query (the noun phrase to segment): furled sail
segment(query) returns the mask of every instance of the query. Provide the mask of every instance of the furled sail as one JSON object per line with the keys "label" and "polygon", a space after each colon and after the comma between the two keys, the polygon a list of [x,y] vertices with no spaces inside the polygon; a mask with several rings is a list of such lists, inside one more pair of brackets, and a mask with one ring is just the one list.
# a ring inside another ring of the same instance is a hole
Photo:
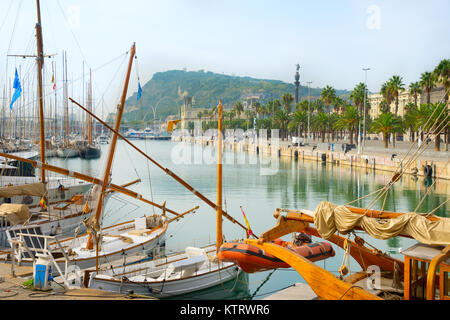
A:
{"label": "furled sail", "polygon": [[27,196],[25,195],[34,196],[41,196],[41,197],[46,193],[46,189],[44,184],[40,182],[38,183],[24,184],[22,185],[2,187],[0,189],[0,197],[11,198],[9,197],[20,196]]}
{"label": "furled sail", "polygon": [[388,219],[379,219],[373,218],[357,213],[350,212],[350,209],[342,205],[336,205],[330,202],[324,201],[317,206],[314,216],[314,222],[321,237],[328,239],[337,231],[344,235],[349,233],[356,227],[360,227],[368,233],[372,237],[385,240],[400,235],[405,235],[410,236],[420,242],[425,244],[438,246],[445,245],[450,245],[450,218],[441,218],[435,221],[431,221],[424,216],[413,212],[405,213],[397,217]]}
{"label": "furled sail", "polygon": [[7,220],[13,225],[21,224],[28,220],[30,216],[29,207],[23,204],[14,204],[4,203],[0,205],[0,217],[6,217]]}

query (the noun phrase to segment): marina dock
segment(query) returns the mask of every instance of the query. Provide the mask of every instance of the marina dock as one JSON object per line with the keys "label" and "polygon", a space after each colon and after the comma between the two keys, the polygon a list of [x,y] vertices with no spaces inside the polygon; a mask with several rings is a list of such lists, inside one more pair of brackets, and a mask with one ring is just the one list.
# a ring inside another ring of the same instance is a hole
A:
{"label": "marina dock", "polygon": [[52,285],[53,290],[48,292],[34,290],[30,288],[27,288],[22,284],[33,277],[33,270],[31,266],[16,266],[15,271],[16,277],[11,276],[11,264],[0,263],[0,300],[28,300],[32,299],[43,300],[128,300],[132,299],[143,300],[157,300],[156,298],[122,294],[86,288],[74,289],[66,289],[54,283]]}
{"label": "marina dock", "polygon": [[279,291],[263,299],[264,300],[314,300],[318,299],[317,295],[314,292],[307,284],[301,283],[296,283],[289,287]]}

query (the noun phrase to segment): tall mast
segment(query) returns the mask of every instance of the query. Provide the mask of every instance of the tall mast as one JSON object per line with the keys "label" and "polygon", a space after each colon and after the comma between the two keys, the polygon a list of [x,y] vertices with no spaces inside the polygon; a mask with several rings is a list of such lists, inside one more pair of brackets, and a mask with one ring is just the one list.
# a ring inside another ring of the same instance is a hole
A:
{"label": "tall mast", "polygon": [[[37,19],[38,21],[36,25],[37,51],[37,66],[38,88],[39,111],[40,127],[40,149],[41,153],[40,157],[42,163],[45,163],[45,142],[44,119],[44,107],[43,86],[42,71],[44,62],[43,51],[43,47],[42,30],[41,23],[40,4],[39,0],[36,0],[37,10]],[[41,180],[45,185],[45,169],[41,167]]]}
{"label": "tall mast", "polygon": [[69,127],[69,120],[68,103],[68,99],[67,74],[67,60],[66,51],[64,51],[64,96],[65,116],[65,142],[66,148],[69,144],[69,136],[70,132]]}
{"label": "tall mast", "polygon": [[218,129],[217,152],[218,155],[217,160],[218,160],[217,167],[217,224],[216,253],[218,253],[219,249],[222,244],[222,238],[223,240],[222,231],[222,115],[223,107],[220,99],[218,107]]}
{"label": "tall mast", "polygon": [[[115,151],[116,144],[118,137],[117,133],[115,133],[112,136],[109,152],[104,171],[103,176],[102,182],[101,189],[97,203],[96,211],[95,213],[96,221],[99,221],[102,210],[105,192],[109,184],[109,180],[112,163]],[[120,130],[121,121],[126,97],[133,59],[135,54],[135,44],[133,43],[131,50],[128,68],[126,76],[123,90],[120,103],[117,109],[115,127],[116,132]],[[88,250],[93,248],[92,237],[92,232],[89,236],[86,246]]]}
{"label": "tall mast", "polygon": [[57,99],[56,80],[56,73],[57,75],[56,68],[56,61],[54,61],[53,79],[54,83],[54,104],[55,104],[54,109],[54,118],[53,125],[54,127],[53,134],[56,139],[57,131]]}
{"label": "tall mast", "polygon": [[[91,68],[90,70],[90,76],[88,94],[89,104],[89,109],[92,113],[92,79]],[[86,115],[88,118],[88,144],[91,145],[92,145],[92,118],[90,115]]]}

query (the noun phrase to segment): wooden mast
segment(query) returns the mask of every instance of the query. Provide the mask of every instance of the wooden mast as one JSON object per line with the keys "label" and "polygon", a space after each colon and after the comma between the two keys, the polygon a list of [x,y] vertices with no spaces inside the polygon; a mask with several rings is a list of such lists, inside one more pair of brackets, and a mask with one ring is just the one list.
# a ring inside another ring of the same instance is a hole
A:
{"label": "wooden mast", "polygon": [[217,162],[218,160],[217,167],[217,223],[216,246],[216,253],[218,253],[219,249],[222,244],[223,239],[222,232],[222,222],[223,224],[222,217],[222,115],[223,107],[220,99],[218,107],[218,128],[217,151]]}
{"label": "wooden mast", "polygon": [[[45,146],[44,111],[43,84],[42,75],[43,63],[44,65],[43,47],[42,30],[41,23],[40,4],[39,0],[36,0],[37,10],[37,19],[38,21],[36,25],[37,51],[37,66],[38,88],[39,111],[40,127],[40,155],[41,163],[45,163]],[[41,167],[41,181],[45,184],[46,180],[45,175],[45,169]]]}
{"label": "wooden mast", "polygon": [[69,133],[70,135],[69,128],[69,122],[68,99],[67,75],[67,58],[65,50],[63,53],[64,54],[63,58],[64,68],[63,77],[64,75],[64,108],[65,120],[64,141],[65,147],[69,147]]}
{"label": "wooden mast", "polygon": [[[90,76],[88,92],[88,101],[89,109],[92,113],[92,77],[91,68],[90,71]],[[88,123],[88,144],[91,145],[92,145],[92,117],[89,115],[87,115]]]}
{"label": "wooden mast", "polygon": [[[111,142],[109,153],[106,163],[101,186],[101,189],[98,200],[95,215],[96,221],[99,221],[102,210],[102,207],[106,189],[107,189],[109,182],[109,178],[113,159],[118,136],[115,132],[112,137]],[[126,97],[133,59],[135,54],[135,43],[132,44],[128,68],[126,76],[123,90],[120,103],[117,111],[115,127],[116,131],[119,131]],[[89,236],[86,247],[88,249],[93,249],[92,236],[92,232]]]}

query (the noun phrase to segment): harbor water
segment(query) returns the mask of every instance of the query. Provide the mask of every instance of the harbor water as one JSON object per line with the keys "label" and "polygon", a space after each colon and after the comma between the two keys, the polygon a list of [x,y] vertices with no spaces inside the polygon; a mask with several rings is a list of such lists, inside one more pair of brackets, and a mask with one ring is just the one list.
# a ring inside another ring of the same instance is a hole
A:
{"label": "harbor water", "polygon": [[[390,181],[393,173],[336,166],[328,163],[278,158],[270,159],[241,152],[226,151],[224,153],[223,176],[223,208],[232,216],[245,225],[240,205],[244,211],[254,233],[258,235],[276,224],[273,214],[277,208],[314,210],[321,201],[330,201],[336,204],[345,204],[377,190]],[[112,169],[112,182],[119,185],[141,178],[141,182],[129,187],[146,198],[160,204],[166,201],[166,207],[181,213],[199,205],[200,209],[169,225],[166,237],[166,253],[183,251],[186,246],[203,246],[216,241],[216,211],[206,204],[124,142],[119,139]],[[155,160],[175,173],[212,201],[216,203],[217,173],[214,148],[168,141],[134,140],[134,144]],[[298,282],[305,282],[297,272],[290,268],[243,275],[229,283],[201,292],[178,298],[195,299],[260,299]],[[429,187],[433,184],[432,189],[417,211],[428,213],[448,199],[450,188],[450,182],[442,180],[435,181],[405,174],[391,189],[385,203],[385,210],[403,212],[414,211]],[[115,193],[108,202],[104,211],[103,227],[161,211],[135,199]],[[100,159],[87,160],[76,158],[71,159],[49,158],[48,163],[97,177],[101,176],[109,145],[101,145],[102,155]],[[386,241],[374,239],[361,233],[357,234],[380,250],[402,260],[403,256],[398,252],[414,244],[414,239],[394,238]],[[342,262],[343,250],[335,246],[336,256],[316,263],[337,275]],[[224,218],[223,231],[226,240],[244,239],[246,231]],[[433,213],[440,216],[450,216],[448,203]],[[351,204],[360,207],[366,207],[373,198],[369,197]],[[361,270],[355,260],[350,260],[350,273]],[[380,209],[383,203],[379,201],[373,209]],[[292,240],[287,235],[284,240]]]}

